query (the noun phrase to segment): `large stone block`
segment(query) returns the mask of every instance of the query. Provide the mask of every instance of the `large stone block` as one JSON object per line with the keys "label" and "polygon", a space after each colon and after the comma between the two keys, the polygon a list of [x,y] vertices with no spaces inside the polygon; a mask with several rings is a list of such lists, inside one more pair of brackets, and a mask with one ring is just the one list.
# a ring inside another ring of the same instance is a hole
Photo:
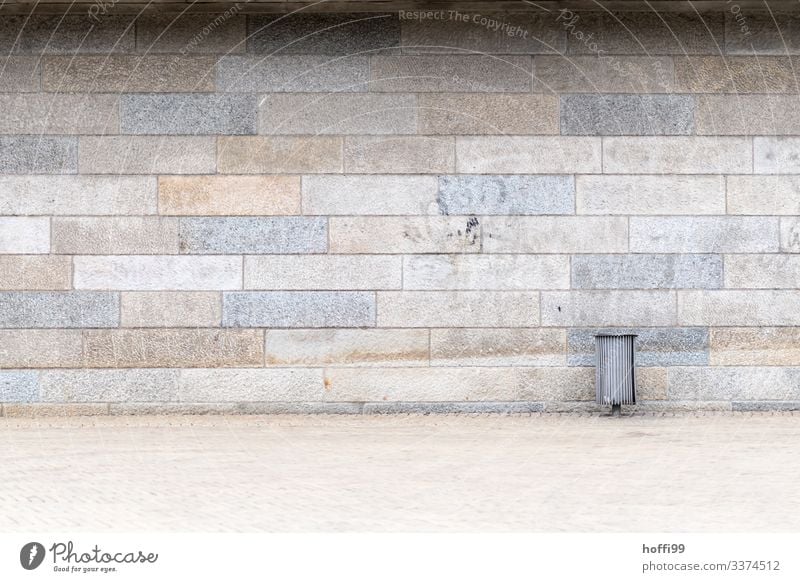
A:
{"label": "large stone block", "polygon": [[781,252],[796,253],[800,253],[800,219],[793,217],[782,217],[780,220],[780,248]]}
{"label": "large stone block", "polygon": [[118,95],[51,93],[22,94],[0,94],[0,111],[5,112],[0,118],[0,134],[26,134],[30,135],[59,134],[67,135],[82,134],[102,135],[119,133]]}
{"label": "large stone block", "polygon": [[31,217],[0,217],[0,254],[16,253],[25,254],[33,254],[48,253],[50,249],[50,222],[49,218]]}
{"label": "large stone block", "polygon": [[631,254],[629,255],[577,255],[572,258],[572,287],[576,289],[656,289],[689,288],[711,289],[723,287],[723,261],[720,255],[685,254],[665,254],[659,255]]}
{"label": "large stone block", "polygon": [[441,213],[447,215],[463,215],[467,214],[490,215],[534,215],[573,214],[575,206],[575,185],[573,177],[563,176],[486,175],[479,176],[460,175],[439,176],[439,190],[437,201]]}
{"label": "large stone block", "polygon": [[725,188],[725,179],[721,176],[630,176],[594,175],[594,176],[576,176],[577,210],[579,214],[623,215],[640,214],[666,215],[685,214],[725,214],[726,207]]}
{"label": "large stone block", "polygon": [[431,329],[430,347],[431,366],[564,366],[566,362],[566,330],[537,328],[531,329],[487,329]]}
{"label": "large stone block", "polygon": [[195,254],[244,254],[273,253],[279,254],[318,253],[325,253],[327,249],[327,225],[324,218],[308,217],[203,217],[201,218],[182,218],[180,226],[180,248],[182,253]]}
{"label": "large stone block", "polygon": [[561,135],[689,135],[693,133],[694,125],[694,100],[691,96],[679,95],[630,95],[600,94],[579,94],[561,96]]}
{"label": "large stone block", "polygon": [[680,325],[739,326],[785,326],[800,325],[800,292],[793,290],[688,290],[678,292],[678,319]]}
{"label": "large stone block", "polygon": [[734,95],[698,95],[695,117],[696,121],[696,134],[701,135],[795,135],[800,134],[800,114],[796,108],[797,96],[783,95],[757,95],[738,94]]}
{"label": "large stone block", "polygon": [[0,292],[0,327],[5,328],[97,328],[116,327],[119,322],[119,298],[117,293],[76,291],[62,292],[28,291],[30,292]]}
{"label": "large stone block", "polygon": [[800,40],[797,35],[800,30],[800,19],[797,15],[790,12],[778,12],[771,10],[765,10],[769,7],[764,5],[765,11],[756,11],[750,10],[726,14],[725,31],[725,52],[729,55],[737,54],[752,55],[793,55],[800,54]]}
{"label": "large stone block", "polygon": [[676,88],[679,92],[690,93],[730,93],[734,94],[767,93],[797,93],[797,86],[794,70],[799,63],[788,57],[751,57],[693,56],[691,57],[675,57],[675,66]]}
{"label": "large stone block", "polygon": [[519,380],[520,384],[518,396],[519,400],[534,401],[562,402],[569,401],[586,401],[594,399],[595,391],[595,380],[593,370],[574,367],[542,367],[538,368],[523,368],[519,370]]}
{"label": "large stone block", "polygon": [[71,288],[72,274],[71,257],[47,255],[0,255],[0,290],[66,290]]}
{"label": "large stone block", "polygon": [[274,94],[265,96],[259,106],[259,133],[271,135],[292,134],[308,135],[345,134],[387,135],[415,134],[417,127],[417,100],[415,95],[393,94],[361,94],[331,93],[322,95],[305,93],[307,94]]}
{"label": "large stone block", "polygon": [[272,255],[268,256],[246,256],[244,266],[244,289],[282,290],[356,290],[401,289],[402,257],[388,256],[365,256],[323,255],[305,256],[289,255],[285,256]]}
{"label": "large stone block", "polygon": [[38,373],[33,371],[21,371],[12,370],[8,371],[0,371],[0,402],[6,403],[21,402],[32,402],[38,400],[39,393],[38,378]]}
{"label": "large stone block", "polygon": [[76,173],[78,168],[78,139],[65,137],[25,136],[13,136],[6,137],[0,136],[0,173],[7,174],[69,174]]}
{"label": "large stone block", "polygon": [[422,94],[418,95],[419,111],[419,133],[424,134],[447,135],[477,135],[481,134],[518,135],[554,135],[559,133],[558,99],[555,95],[501,94],[475,93],[477,94]]}
{"label": "large stone block", "polygon": [[132,329],[128,330],[84,330],[84,366],[94,368],[163,368],[186,367],[262,367],[264,360],[264,333],[259,330],[180,329]]}
{"label": "large stone block", "polygon": [[66,57],[48,57],[43,60],[42,71],[42,83],[44,91],[60,93],[81,92],[133,93],[138,92],[206,92],[214,90],[214,74],[216,61],[213,57],[144,55],[140,56],[123,56],[119,55],[91,56],[82,55]]}
{"label": "large stone block", "polygon": [[82,351],[82,338],[80,330],[49,329],[22,329],[18,330],[0,330],[0,368],[45,368],[78,367],[83,366]]}
{"label": "large stone block", "polygon": [[731,176],[727,178],[728,213],[743,215],[795,215],[800,214],[800,176]]}
{"label": "large stone block", "polygon": [[379,291],[377,295],[378,311],[377,326],[382,327],[532,327],[539,325],[539,292],[487,291]]}
{"label": "large stone block", "polygon": [[344,168],[347,173],[396,173],[400,174],[409,173],[449,173],[455,171],[455,150],[453,137],[434,137],[412,136],[405,137],[347,136],[344,145]]}
{"label": "large stone block", "polygon": [[223,326],[228,327],[320,328],[361,327],[375,327],[376,304],[374,292],[350,291],[269,291],[267,292],[254,292],[224,293],[223,298]]}
{"label": "large stone block", "polygon": [[753,137],[754,173],[759,174],[795,174],[800,173],[800,138],[790,137]]}
{"label": "large stone block", "polygon": [[790,255],[762,254],[755,255],[739,254],[732,254],[725,257],[725,287],[730,288],[755,289],[795,289],[800,288],[800,255]]}
{"label": "large stone block", "polygon": [[400,21],[396,13],[319,13],[296,12],[283,15],[255,15],[248,18],[247,52],[268,54],[270,58],[275,54],[312,54],[335,55],[370,54],[374,52],[399,46],[400,42]]}
{"label": "large stone block", "polygon": [[132,52],[135,46],[134,27],[131,16],[123,15],[111,16],[91,14],[52,15],[42,14],[5,15],[0,22],[0,52],[7,54],[12,53],[20,53],[37,55],[46,54],[73,54],[79,52],[105,55],[120,52]]}
{"label": "large stone block", "polygon": [[642,291],[615,291],[543,291],[541,299],[541,313],[542,325],[564,327],[610,326],[676,326],[676,305],[675,292],[664,290]]}
{"label": "large stone block", "polygon": [[182,402],[283,402],[322,401],[324,392],[321,369],[230,369],[226,370],[204,369],[181,370],[178,397]]}
{"label": "large stone block", "polygon": [[719,400],[723,401],[738,400],[800,400],[800,368],[779,367],[676,367],[668,369],[669,386],[668,391],[670,399],[697,400]]}
{"label": "large stone block", "polygon": [[187,327],[219,327],[221,323],[222,303],[221,293],[212,292],[122,292],[121,297],[121,326],[137,328],[160,327],[174,328]]}
{"label": "large stone block", "polygon": [[245,52],[246,17],[240,13],[236,4],[221,14],[216,13],[204,14],[182,12],[178,14],[174,13],[146,13],[138,14],[136,19],[137,51],[149,54],[167,53],[192,54],[227,54]]}
{"label": "large stone block", "polygon": [[501,173],[518,174],[547,174],[598,173],[602,172],[601,139],[591,137],[529,137],[519,136],[473,137],[456,137],[457,172],[462,173],[495,174]]}
{"label": "large stone block", "polygon": [[200,174],[216,172],[216,143],[213,137],[155,136],[82,136],[79,141],[79,171],[84,174]]}
{"label": "large stone block", "polygon": [[700,217],[631,217],[630,222],[630,244],[631,252],[640,253],[735,253],[778,252],[779,230],[778,219],[774,217],[702,216]]}
{"label": "large stone block", "polygon": [[629,328],[609,328],[575,329],[568,330],[567,341],[568,362],[569,366],[594,366],[596,361],[595,335],[600,334],[637,334],[635,345],[635,361],[637,366],[688,366],[709,365],[709,331],[705,328],[651,328],[647,327]]}
{"label": "large stone block", "polygon": [[611,174],[733,174],[750,173],[752,168],[752,144],[749,139],[741,137],[693,137],[671,136],[661,137],[611,137],[603,139],[603,172]]}
{"label": "large stone block", "polygon": [[535,89],[547,93],[646,93],[668,93],[674,89],[672,57],[632,56],[567,56],[562,54],[557,56],[539,56],[534,59]]}
{"label": "large stone block", "polygon": [[369,59],[367,55],[357,55],[345,57],[320,56],[316,55],[296,56],[271,55],[269,56],[223,56],[218,60],[216,84],[218,91],[254,93],[305,92],[362,92],[368,90],[369,76]]}
{"label": "large stone block", "polygon": [[13,215],[148,215],[157,213],[157,195],[156,178],[148,176],[0,176],[0,214]]}
{"label": "large stone block", "polygon": [[557,217],[542,216],[538,217],[487,217],[483,219],[483,251],[491,253],[624,253],[628,251],[628,219],[621,217]]}
{"label": "large stone block", "polygon": [[301,198],[300,191],[300,177],[292,176],[161,176],[159,180],[159,214],[170,215],[200,216],[207,215],[291,215],[300,213]]}
{"label": "large stone block", "polygon": [[328,173],[341,173],[343,169],[342,146],[342,139],[338,137],[220,137],[218,143],[218,172],[225,174]]}
{"label": "large stone block", "polygon": [[330,253],[463,253],[467,252],[476,253],[481,251],[481,225],[477,218],[473,217],[331,217],[329,221],[330,225]]}
{"label": "large stone block", "polygon": [[569,257],[565,255],[412,255],[403,258],[403,288],[413,290],[519,290],[542,289],[569,289]]}
{"label": "large stone block", "polygon": [[530,92],[532,85],[532,62],[530,57],[520,56],[495,57],[488,55],[472,54],[462,55],[390,56],[373,56],[370,62],[370,90],[378,92],[450,92],[455,93]]}
{"label": "large stone block", "polygon": [[38,92],[41,88],[41,78],[40,59],[36,57],[10,56],[6,53],[6,56],[0,58],[0,86],[2,86],[5,92]]}
{"label": "large stone block", "polygon": [[224,290],[241,288],[242,266],[241,257],[161,256],[75,256],[74,261],[74,284],[76,289],[148,290]]}
{"label": "large stone block", "polygon": [[52,219],[52,252],[58,254],[142,254],[176,254],[178,250],[178,219],[145,216],[139,217],[56,217]]}
{"label": "large stone block", "polygon": [[244,135],[257,133],[257,98],[253,95],[167,93],[165,94],[122,94],[119,99],[120,121],[121,132],[129,134],[152,134],[157,135],[174,134],[197,135]]}
{"label": "large stone block", "polygon": [[334,366],[429,366],[429,334],[427,330],[414,329],[327,329],[325,330],[267,330],[266,335],[266,366],[296,366],[311,367]]}
{"label": "large stone block", "polygon": [[178,371],[166,369],[126,369],[124,370],[83,370],[43,371],[40,377],[41,400],[45,402],[145,402],[150,401],[159,402],[177,400]]}
{"label": "large stone block", "polygon": [[710,364],[716,366],[800,366],[800,328],[794,327],[768,327],[766,328],[720,328],[712,329],[711,336]]}
{"label": "large stone block", "polygon": [[367,176],[355,175],[309,175],[302,178],[302,197],[303,215],[415,215],[438,214],[439,210],[437,203],[438,181],[435,176],[391,175],[371,175]]}

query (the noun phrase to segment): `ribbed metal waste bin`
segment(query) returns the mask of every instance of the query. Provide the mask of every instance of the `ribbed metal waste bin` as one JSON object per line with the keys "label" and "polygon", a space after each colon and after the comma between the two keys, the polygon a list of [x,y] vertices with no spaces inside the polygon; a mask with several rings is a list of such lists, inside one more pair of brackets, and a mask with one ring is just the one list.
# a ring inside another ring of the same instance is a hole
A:
{"label": "ribbed metal waste bin", "polygon": [[595,336],[596,346],[596,403],[602,405],[612,405],[612,414],[620,413],[622,404],[635,404],[635,342],[636,334],[599,334]]}

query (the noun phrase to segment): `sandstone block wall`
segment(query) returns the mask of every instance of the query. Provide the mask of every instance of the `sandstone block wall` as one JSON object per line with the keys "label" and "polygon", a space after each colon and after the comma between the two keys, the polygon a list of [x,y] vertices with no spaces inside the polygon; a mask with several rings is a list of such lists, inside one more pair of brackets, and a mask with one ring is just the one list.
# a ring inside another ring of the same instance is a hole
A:
{"label": "sandstone block wall", "polygon": [[593,333],[613,328],[638,333],[641,408],[798,409],[800,401],[800,15],[768,12],[652,13],[543,12],[490,14],[499,27],[459,12],[424,19],[405,13],[263,15],[232,9],[224,14],[145,14],[0,16],[0,398],[2,414],[299,411],[346,412],[589,410],[594,407]]}

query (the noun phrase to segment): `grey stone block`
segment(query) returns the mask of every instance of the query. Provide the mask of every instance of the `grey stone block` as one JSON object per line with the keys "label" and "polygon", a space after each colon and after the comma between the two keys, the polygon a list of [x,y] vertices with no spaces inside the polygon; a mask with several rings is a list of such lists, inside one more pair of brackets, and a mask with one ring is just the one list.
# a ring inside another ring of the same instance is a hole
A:
{"label": "grey stone block", "polygon": [[630,217],[630,252],[641,253],[751,253],[777,252],[779,245],[779,222],[777,217],[704,216],[696,217],[665,217]]}
{"label": "grey stone block", "polygon": [[0,292],[0,328],[98,328],[117,327],[119,323],[119,294],[110,292],[69,291],[71,292]]}
{"label": "grey stone block", "polygon": [[741,12],[739,16],[726,10],[725,33],[725,50],[727,54],[782,55],[793,55],[800,54],[800,17],[796,14],[775,12],[766,10],[759,12],[750,10]]}
{"label": "grey stone block", "polygon": [[326,327],[336,328],[343,327],[374,327],[376,315],[375,294],[371,292],[325,291],[290,291],[286,292],[229,292],[223,294],[223,327],[321,328]]}
{"label": "grey stone block", "polygon": [[707,328],[594,328],[590,329],[568,329],[567,342],[567,361],[569,366],[595,366],[595,335],[604,333],[623,334],[636,334],[636,365],[641,366],[700,366],[709,364],[709,332]]}
{"label": "grey stone block", "polygon": [[257,97],[252,95],[192,94],[124,94],[119,99],[121,133],[162,135],[169,134],[202,135],[244,135],[257,133]]}
{"label": "grey stone block", "polygon": [[135,44],[134,27],[131,22],[134,16],[98,16],[99,20],[92,18],[87,14],[55,15],[36,14],[32,15],[6,15],[0,21],[0,53],[51,54],[72,54],[76,52],[102,54],[125,52],[132,52]]}
{"label": "grey stone block", "polygon": [[669,398],[681,400],[754,401],[774,400],[779,401],[800,401],[800,368],[792,367],[675,367],[668,370],[669,384]]}
{"label": "grey stone block", "polygon": [[41,400],[47,402],[160,402],[176,400],[178,388],[178,370],[166,369],[128,369],[124,370],[81,370],[43,371],[40,378]]}
{"label": "grey stone block", "polygon": [[9,174],[64,174],[77,172],[77,138],[61,137],[27,136],[15,136],[13,137],[0,137],[0,173]]}
{"label": "grey stone block", "polygon": [[606,95],[579,94],[562,96],[561,101],[561,135],[689,135],[694,131],[694,97],[682,95]]}
{"label": "grey stone block", "polygon": [[358,92],[366,91],[368,87],[370,65],[368,56],[353,56],[336,58],[314,55],[259,56],[225,56],[218,60],[216,84],[218,91],[237,92]]}
{"label": "grey stone block", "polygon": [[179,400],[186,402],[303,402],[324,400],[323,370],[319,368],[236,368],[223,370],[211,368],[181,370],[179,384]]}
{"label": "grey stone block", "polygon": [[200,54],[223,54],[240,53],[245,51],[246,28],[246,17],[242,14],[236,14],[232,7],[239,5],[233,4],[226,12],[205,14],[181,12],[151,13],[138,14],[136,20],[137,52],[144,52],[151,55],[161,53]]}
{"label": "grey stone block", "polygon": [[202,218],[181,218],[179,244],[181,253],[198,254],[235,254],[240,253],[271,254],[323,253],[327,251],[327,223],[324,217],[207,217]]}
{"label": "grey stone block", "polygon": [[310,54],[347,55],[375,51],[397,47],[400,43],[400,21],[397,13],[319,14],[297,13],[277,16],[265,15],[251,16],[248,20],[248,31],[247,51],[253,53],[282,54]]}
{"label": "grey stone block", "polygon": [[646,255],[636,254],[632,255],[577,255],[572,258],[572,289],[643,289],[688,288],[714,289],[723,287],[723,261],[721,256],[705,254],[680,254]]}
{"label": "grey stone block", "polygon": [[439,176],[439,190],[437,201],[441,215],[533,215],[572,214],[574,210],[575,185],[572,177],[565,176],[485,175],[472,176],[456,175]]}
{"label": "grey stone block", "polygon": [[102,135],[119,133],[118,96],[110,94],[34,93],[30,94],[16,93],[0,93],[0,110],[3,114],[0,118],[0,134],[55,135]]}
{"label": "grey stone block", "polygon": [[5,92],[35,92],[40,90],[41,84],[40,80],[41,76],[40,59],[35,57],[9,56],[0,57],[0,84]]}
{"label": "grey stone block", "polygon": [[12,370],[8,371],[0,371],[0,402],[33,402],[38,400],[39,393],[38,378],[38,372],[32,371],[23,371]]}
{"label": "grey stone block", "polygon": [[383,403],[367,402],[363,408],[363,413],[371,415],[390,414],[520,414],[540,413],[544,411],[544,404],[540,402],[387,402]]}
{"label": "grey stone block", "polygon": [[800,411],[800,401],[784,401],[777,400],[773,401],[735,401],[731,403],[733,412],[762,412],[773,411],[777,412]]}

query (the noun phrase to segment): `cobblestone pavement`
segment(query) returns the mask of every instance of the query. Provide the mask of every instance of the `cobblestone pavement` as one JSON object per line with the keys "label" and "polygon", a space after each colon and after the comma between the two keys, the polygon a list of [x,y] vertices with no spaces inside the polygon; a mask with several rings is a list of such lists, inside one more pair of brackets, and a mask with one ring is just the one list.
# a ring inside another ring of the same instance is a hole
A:
{"label": "cobblestone pavement", "polygon": [[609,417],[557,415],[550,416],[236,417],[165,417],[1,419],[0,532],[56,530],[61,531],[513,531],[800,531],[800,414],[758,414]]}

